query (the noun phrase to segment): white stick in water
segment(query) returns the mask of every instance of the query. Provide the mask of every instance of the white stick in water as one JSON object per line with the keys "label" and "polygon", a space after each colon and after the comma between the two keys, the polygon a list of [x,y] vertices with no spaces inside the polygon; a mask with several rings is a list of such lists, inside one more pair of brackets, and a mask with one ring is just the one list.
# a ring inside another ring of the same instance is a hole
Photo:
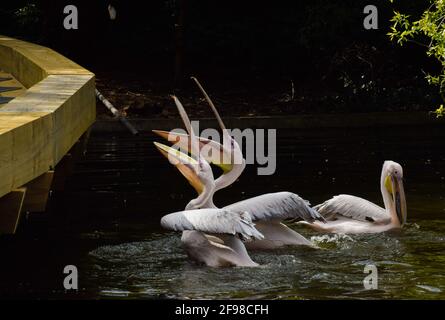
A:
{"label": "white stick in water", "polygon": [[95,93],[96,95],[99,99],[110,111],[126,128],[134,135],[138,135],[138,132],[121,113],[118,109],[117,109],[96,89],[95,88]]}

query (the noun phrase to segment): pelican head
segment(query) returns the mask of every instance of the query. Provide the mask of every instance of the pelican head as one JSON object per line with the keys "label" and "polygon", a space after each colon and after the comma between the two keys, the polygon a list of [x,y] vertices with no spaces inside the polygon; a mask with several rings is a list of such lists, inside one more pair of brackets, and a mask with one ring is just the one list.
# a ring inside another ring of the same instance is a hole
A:
{"label": "pelican head", "polygon": [[224,171],[224,174],[216,180],[216,190],[219,190],[228,186],[235,182],[237,178],[241,175],[245,168],[246,164],[240,147],[236,140],[229,134],[221,117],[214,104],[205,90],[202,86],[199,81],[196,77],[190,77],[196,84],[204,96],[209,106],[214,114],[221,129],[223,133],[223,148],[224,155],[230,155],[227,157],[223,158],[223,165],[231,165],[231,171]]}
{"label": "pelican head", "polygon": [[[229,161],[224,162],[224,159],[231,159],[231,148],[221,145],[219,142],[202,137],[199,137],[199,150],[204,152],[201,152],[201,156],[208,162],[217,166],[225,173],[230,172],[233,168],[233,163]],[[156,130],[152,130],[152,132],[179,147],[182,152],[192,153],[193,156],[198,156],[192,152],[194,152],[191,147],[191,143],[189,134],[172,131]],[[229,142],[229,147],[231,144]]]}
{"label": "pelican head", "polygon": [[215,181],[211,167],[205,159],[199,157],[195,159],[178,150],[160,143],[154,142],[157,149],[168,159],[170,163],[174,165],[188,181],[198,194],[197,198],[192,200],[187,204],[186,209],[187,210],[199,209],[203,207],[208,207],[208,202],[211,201],[211,197],[215,190]]}
{"label": "pelican head", "polygon": [[198,193],[198,197],[190,201],[186,206],[186,210],[198,209],[202,207],[212,207],[213,205],[212,200],[215,189],[215,182],[212,170],[209,163],[202,157],[199,147],[199,137],[195,134],[188,116],[182,104],[176,96],[171,96],[177,108],[183,122],[189,134],[191,153],[195,158],[190,157],[180,151],[158,143],[154,144],[162,154],[167,157],[170,162],[178,168],[178,169],[195,189]]}
{"label": "pelican head", "polygon": [[[191,77],[203,94],[208,104],[215,116],[223,134],[223,139],[222,144],[218,142],[197,136],[191,137],[193,129],[186,113],[182,105],[176,97],[173,98],[189,134],[174,132],[175,131],[151,130],[156,134],[173,143],[183,151],[191,154],[196,157],[201,156],[209,163],[211,163],[221,168],[224,173],[215,181],[216,191],[222,189],[230,185],[236,181],[245,169],[246,163],[239,145],[235,139],[228,132],[214,104],[196,77]],[[195,139],[195,148],[192,143]]]}
{"label": "pelican head", "polygon": [[391,214],[391,222],[401,228],[406,222],[407,214],[406,201],[403,183],[403,170],[401,165],[393,161],[385,161],[383,165],[381,179],[381,189],[386,210]]}

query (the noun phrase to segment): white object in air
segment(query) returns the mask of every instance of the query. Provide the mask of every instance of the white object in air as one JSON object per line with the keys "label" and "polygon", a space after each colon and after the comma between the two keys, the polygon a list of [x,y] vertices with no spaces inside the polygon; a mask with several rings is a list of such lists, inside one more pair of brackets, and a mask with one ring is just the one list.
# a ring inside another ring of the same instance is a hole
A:
{"label": "white object in air", "polygon": [[115,20],[116,18],[116,10],[112,5],[108,5],[108,9],[109,15],[111,20]]}

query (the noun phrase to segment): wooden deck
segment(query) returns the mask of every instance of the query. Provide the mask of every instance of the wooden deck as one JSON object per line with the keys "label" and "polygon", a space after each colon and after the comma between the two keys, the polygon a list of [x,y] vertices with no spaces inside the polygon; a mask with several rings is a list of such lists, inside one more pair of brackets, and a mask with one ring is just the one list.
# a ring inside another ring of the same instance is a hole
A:
{"label": "wooden deck", "polygon": [[[6,37],[0,35],[0,78],[12,76],[12,80],[0,81],[0,87],[14,86],[22,88],[15,91],[0,92],[0,97],[10,97],[15,99],[0,105],[0,217],[6,207],[23,207],[16,203],[10,206],[1,203],[9,199],[21,199],[19,195],[25,194],[25,199],[19,200],[26,203],[26,194],[34,194],[31,190],[24,192],[28,184],[34,186],[36,180],[47,181],[44,176],[51,172],[79,139],[95,121],[95,83],[94,74],[48,48]],[[0,233],[5,233],[7,228],[2,228],[0,219]]]}

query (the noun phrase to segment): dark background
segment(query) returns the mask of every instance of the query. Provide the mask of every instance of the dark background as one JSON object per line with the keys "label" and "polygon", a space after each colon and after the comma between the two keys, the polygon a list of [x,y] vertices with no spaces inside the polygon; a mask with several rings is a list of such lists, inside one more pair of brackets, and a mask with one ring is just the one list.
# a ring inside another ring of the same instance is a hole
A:
{"label": "dark background", "polygon": [[[423,73],[439,70],[434,60],[426,57],[424,48],[411,44],[401,48],[396,43],[391,43],[387,34],[394,8],[417,17],[428,5],[427,1],[399,1],[394,5],[388,1],[378,0],[372,2],[379,10],[379,30],[365,30],[363,26],[363,9],[370,1],[351,0],[331,1],[311,0],[266,2],[225,0],[221,1],[195,0],[157,1],[40,1],[3,1],[0,7],[0,33],[47,45],[97,74],[97,87],[118,107],[135,116],[176,116],[168,100],[168,94],[176,92],[188,103],[197,102],[197,92],[188,79],[191,74],[197,76],[228,115],[281,115],[308,113],[432,110],[441,102],[436,89],[428,86]],[[65,30],[63,26],[63,7],[69,4],[77,5],[79,13],[79,30]],[[107,7],[110,3],[117,9],[117,18],[114,22],[109,19]],[[182,21],[184,26],[182,38],[178,36],[175,24]],[[292,98],[292,82],[296,92]]]}
{"label": "dark background", "polygon": [[[288,115],[306,113],[329,113],[434,110],[440,102],[436,88],[428,87],[422,71],[440,71],[439,66],[425,55],[424,48],[410,44],[403,49],[390,42],[387,35],[392,9],[390,1],[330,0],[275,1],[264,3],[244,0],[112,1],[117,10],[117,21],[110,21],[107,10],[108,1],[42,1],[2,0],[0,4],[0,33],[51,47],[97,74],[97,86],[115,105],[133,116],[148,117],[179,117],[167,94],[175,92],[188,104],[203,103],[188,76],[197,75],[211,94],[224,117],[235,115]],[[67,181],[65,191],[52,194],[48,215],[31,215],[25,218],[18,235],[1,242],[2,254],[0,295],[31,297],[67,297],[61,286],[63,265],[80,263],[85,275],[90,278],[89,289],[97,296],[109,269],[95,271],[97,262],[88,254],[97,247],[146,240],[154,232],[160,232],[159,219],[161,215],[182,209],[193,195],[193,191],[152,147],[153,135],[114,134],[91,136],[87,155],[77,164],[75,173]],[[440,197],[443,190],[443,127],[436,126],[311,129],[293,130],[279,133],[277,174],[257,177],[252,165],[236,185],[221,191],[216,204],[221,205],[263,193],[285,190],[296,191],[316,204],[339,192],[356,194],[380,202],[377,179],[383,159],[392,159],[404,164],[411,222],[422,221],[420,231],[407,230],[417,238],[409,238],[402,251],[424,263],[436,249],[432,236],[434,220],[427,225],[425,219],[435,219],[441,215]],[[184,30],[181,78],[175,77],[178,44],[175,26],[181,6],[183,2]],[[371,3],[379,8],[379,29],[367,31],[363,27],[363,7]],[[79,12],[79,30],[65,30],[63,8],[69,4],[77,5]],[[428,5],[427,1],[401,1],[397,6],[403,12],[417,16]],[[207,109],[187,107],[187,112],[197,113]],[[132,259],[122,264],[136,264],[140,270],[141,261]],[[292,81],[296,91],[293,100],[290,93]],[[425,271],[434,272],[439,269],[429,266]],[[107,114],[98,103],[98,111]],[[415,275],[421,281],[423,272]],[[339,292],[337,284],[332,292]],[[410,295],[409,287],[402,287]]]}

